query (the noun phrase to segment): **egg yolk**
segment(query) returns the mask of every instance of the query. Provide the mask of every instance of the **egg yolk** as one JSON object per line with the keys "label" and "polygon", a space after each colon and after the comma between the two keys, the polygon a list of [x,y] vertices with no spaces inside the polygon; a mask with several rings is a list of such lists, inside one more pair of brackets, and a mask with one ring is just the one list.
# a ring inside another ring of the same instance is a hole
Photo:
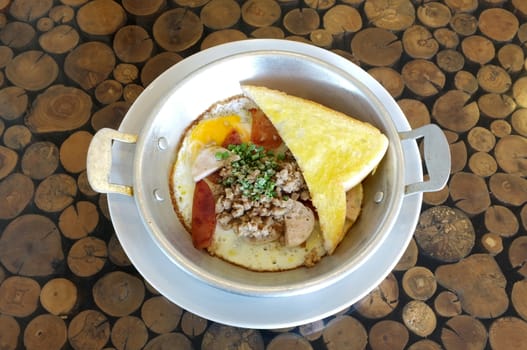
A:
{"label": "egg yolk", "polygon": [[190,136],[193,141],[198,141],[204,144],[212,144],[221,145],[227,136],[233,129],[238,132],[243,142],[249,141],[249,134],[247,130],[247,126],[244,127],[241,122],[241,117],[237,115],[230,115],[209,119],[203,120],[196,125],[192,130]]}

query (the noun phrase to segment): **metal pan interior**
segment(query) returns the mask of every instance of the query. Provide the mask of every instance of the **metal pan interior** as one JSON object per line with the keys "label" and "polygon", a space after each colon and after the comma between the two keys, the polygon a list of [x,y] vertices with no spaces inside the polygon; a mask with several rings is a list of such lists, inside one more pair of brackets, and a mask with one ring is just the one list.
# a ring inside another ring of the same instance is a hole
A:
{"label": "metal pan interior", "polygon": [[[391,230],[399,212],[404,194],[404,177],[403,154],[398,134],[385,103],[394,103],[388,93],[380,96],[372,92],[371,85],[379,84],[358,67],[343,58],[312,46],[288,42],[279,42],[271,48],[260,49],[243,48],[240,43],[234,52],[217,59],[205,51],[193,59],[202,60],[202,66],[179,81],[174,81],[174,88],[165,96],[161,96],[158,106],[149,117],[139,136],[134,161],[134,180],[135,198],[145,226],[163,252],[184,271],[212,286],[239,294],[263,296],[279,296],[306,293],[326,286],[342,278],[361,266],[382,243]],[[366,180],[364,188],[365,193],[363,210],[360,217],[332,256],[325,257],[313,267],[280,272],[253,272],[220,260],[194,248],[189,235],[185,230],[174,213],[169,194],[168,179],[175,154],[175,149],[185,128],[206,109],[216,102],[241,93],[240,83],[258,84],[277,89],[318,102],[373,124],[382,130],[390,140],[388,152],[375,173]]]}

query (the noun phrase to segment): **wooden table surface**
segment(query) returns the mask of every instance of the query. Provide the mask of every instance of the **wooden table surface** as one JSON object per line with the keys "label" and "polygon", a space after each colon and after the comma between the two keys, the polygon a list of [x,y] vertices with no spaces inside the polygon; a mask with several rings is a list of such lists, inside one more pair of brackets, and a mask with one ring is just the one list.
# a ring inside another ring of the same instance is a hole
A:
{"label": "wooden table surface", "polygon": [[[527,349],[527,138],[527,0],[131,0],[0,0],[0,349],[291,349]],[[93,134],[102,127],[117,127],[132,103],[146,86],[168,67],[206,47],[247,38],[280,38],[303,41],[331,50],[357,63],[383,84],[397,101],[413,127],[435,122],[443,129],[449,142],[452,158],[451,176],[444,190],[426,194],[413,240],[401,260],[385,280],[362,300],[338,314],[298,327],[274,330],[241,329],[210,322],[171,303],[150,286],[133,267],[116,238],[107,207],[106,196],[92,191],[86,178],[86,151]]]}

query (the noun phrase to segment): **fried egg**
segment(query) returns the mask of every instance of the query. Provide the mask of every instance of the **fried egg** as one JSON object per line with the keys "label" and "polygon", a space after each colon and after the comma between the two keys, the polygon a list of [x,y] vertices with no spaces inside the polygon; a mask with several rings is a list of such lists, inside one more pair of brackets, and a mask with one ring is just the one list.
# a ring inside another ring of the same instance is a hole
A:
{"label": "fried egg", "polygon": [[[179,146],[173,167],[170,181],[172,200],[176,213],[189,233],[190,240],[193,197],[195,184],[191,169],[197,156],[203,148],[215,145],[221,145],[229,133],[234,129],[241,136],[242,142],[250,141],[251,123],[251,116],[250,109],[257,107],[251,100],[244,96],[237,96],[227,100],[217,103],[200,116],[185,132]],[[320,260],[326,253],[322,236],[318,222],[306,242],[298,246],[290,247],[286,246],[279,240],[262,243],[249,242],[246,238],[240,237],[231,229],[224,229],[218,223],[211,244],[207,249],[210,254],[234,264],[256,271],[279,271],[292,269],[302,266],[311,266]]]}

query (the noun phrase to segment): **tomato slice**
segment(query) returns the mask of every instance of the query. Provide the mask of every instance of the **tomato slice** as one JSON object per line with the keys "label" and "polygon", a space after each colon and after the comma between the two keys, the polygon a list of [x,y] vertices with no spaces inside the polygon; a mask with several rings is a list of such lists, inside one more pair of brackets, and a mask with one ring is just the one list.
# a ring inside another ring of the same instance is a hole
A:
{"label": "tomato slice", "polygon": [[252,115],[251,140],[254,144],[262,146],[267,149],[272,149],[276,148],[282,144],[282,140],[278,132],[274,126],[264,113],[259,109],[251,109],[250,111]]}
{"label": "tomato slice", "polygon": [[241,144],[242,142],[241,136],[236,129],[232,129],[230,132],[225,138],[221,146],[227,148],[227,146],[232,144],[237,145]]}
{"label": "tomato slice", "polygon": [[206,248],[210,246],[216,225],[215,201],[214,200],[213,194],[209,186],[205,180],[201,180],[196,183],[193,199],[191,230],[193,245],[198,249]]}

